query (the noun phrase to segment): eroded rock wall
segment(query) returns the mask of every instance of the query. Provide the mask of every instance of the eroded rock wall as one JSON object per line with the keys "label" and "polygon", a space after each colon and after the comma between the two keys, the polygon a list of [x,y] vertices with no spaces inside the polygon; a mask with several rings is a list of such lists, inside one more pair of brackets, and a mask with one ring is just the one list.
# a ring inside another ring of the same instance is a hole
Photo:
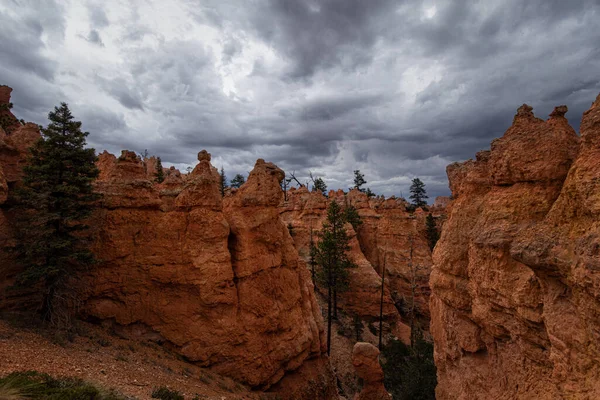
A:
{"label": "eroded rock wall", "polygon": [[503,137],[492,142],[491,150],[478,153],[476,160],[448,166],[447,171],[454,200],[440,240],[433,254],[434,267],[431,277],[431,331],[435,344],[435,358],[438,371],[437,397],[441,399],[519,399],[596,398],[600,396],[599,353],[597,345],[600,331],[600,277],[597,272],[600,262],[600,195],[600,96],[583,118],[580,139],[564,117],[566,106],[557,107],[547,121],[536,118],[528,105],[520,107],[512,125]]}
{"label": "eroded rock wall", "polygon": [[[368,319],[378,317],[379,311],[381,279],[384,263],[386,268],[386,288],[384,300],[384,312],[388,318],[398,318],[399,310],[407,312],[411,305],[414,291],[416,312],[420,317],[425,329],[427,328],[429,313],[429,289],[428,280],[432,265],[431,254],[425,234],[425,218],[427,213],[420,209],[413,212],[407,211],[408,203],[401,199],[377,197],[369,199],[365,194],[353,189],[347,195],[340,191],[331,191],[327,198],[318,192],[310,192],[304,187],[288,191],[287,200],[281,204],[282,219],[287,223],[299,254],[305,261],[309,261],[311,236],[314,243],[318,240],[317,234],[326,218],[326,210],[330,201],[334,200],[342,204],[354,205],[363,221],[355,233],[352,227],[348,226],[351,237],[351,255],[358,268],[351,271],[351,281],[349,290],[341,295],[341,307]],[[430,210],[441,226],[441,221],[445,215],[445,206],[434,206]]]}
{"label": "eroded rock wall", "polygon": [[96,253],[102,261],[80,283],[86,289],[82,312],[89,317],[112,322],[119,333],[134,337],[150,338],[163,342],[190,360],[257,387],[267,387],[281,379],[287,371],[293,371],[309,358],[319,356],[322,351],[323,325],[308,273],[298,257],[286,227],[280,219],[277,206],[282,194],[279,185],[283,173],[275,165],[259,160],[245,185],[223,202],[219,188],[219,174],[210,163],[210,153],[199,152],[199,164],[185,180],[176,172],[166,170],[165,181],[160,184],[154,181],[152,170],[134,153],[124,151],[119,158],[107,153],[101,154],[98,163],[102,171],[96,185],[103,198],[93,220]]}

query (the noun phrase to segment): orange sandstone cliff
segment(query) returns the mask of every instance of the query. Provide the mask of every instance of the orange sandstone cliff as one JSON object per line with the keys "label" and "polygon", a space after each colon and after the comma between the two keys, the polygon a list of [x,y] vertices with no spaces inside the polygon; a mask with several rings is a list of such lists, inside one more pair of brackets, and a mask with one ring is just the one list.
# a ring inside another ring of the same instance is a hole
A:
{"label": "orange sandstone cliff", "polygon": [[103,198],[101,206],[94,216],[95,251],[102,261],[83,279],[82,286],[87,287],[82,311],[87,316],[114,323],[115,330],[130,337],[151,338],[167,345],[191,361],[257,387],[267,387],[279,381],[287,371],[294,371],[307,359],[320,356],[323,344],[323,323],[306,270],[297,256],[287,229],[279,217],[277,206],[281,193],[279,183],[284,173],[272,164],[259,160],[245,185],[224,202],[220,194],[218,173],[210,163],[210,154],[204,151],[198,154],[199,163],[184,183],[178,174],[168,174],[161,185],[149,179],[144,163],[133,153],[124,151],[119,159],[107,153],[100,154],[101,175],[96,185]]}
{"label": "orange sandstone cliff", "polygon": [[[153,340],[182,355],[186,360],[211,369],[258,389],[280,391],[285,399],[337,399],[337,391],[324,349],[323,320],[315,298],[309,273],[296,251],[286,226],[280,218],[278,206],[283,195],[280,188],[283,172],[273,164],[259,160],[245,185],[223,200],[219,188],[219,173],[210,163],[211,155],[203,150],[198,155],[199,163],[190,175],[183,175],[173,168],[164,169],[165,180],[160,184],[155,181],[156,160],[151,158],[143,160],[133,152],[123,151],[119,158],[106,152],[100,155],[97,164],[101,173],[94,186],[101,196],[90,222],[93,248],[100,262],[70,283],[80,292],[80,315],[109,327],[119,335],[134,339]],[[15,244],[11,224],[10,192],[20,181],[28,147],[40,137],[37,125],[25,124],[9,133],[0,130],[0,259],[3,271],[0,287],[0,308],[26,308],[35,293],[2,290],[12,283],[19,267],[6,248]]]}
{"label": "orange sandstone cliff", "polygon": [[536,118],[528,105],[520,107],[511,126],[502,138],[492,141],[491,150],[478,153],[477,159],[450,165],[447,170],[453,197],[448,219],[433,255],[434,266],[431,276],[431,331],[435,344],[435,357],[438,373],[437,398],[442,399],[591,399],[600,397],[600,290],[600,113],[600,96],[582,118],[580,139],[566,121],[566,106],[557,107],[547,121]]}
{"label": "orange sandstone cliff", "polygon": [[[353,189],[346,195],[341,191],[331,191],[327,197],[317,192],[310,192],[304,187],[291,189],[281,207],[282,218],[291,230],[295,245],[300,255],[305,261],[309,260],[311,233],[314,243],[318,240],[317,234],[326,218],[326,211],[329,201],[335,200],[341,204],[350,204],[356,208],[363,222],[356,233],[349,224],[347,228],[351,236],[351,255],[358,268],[351,270],[350,288],[346,293],[342,293],[340,307],[366,319],[378,318],[379,314],[381,275],[385,261],[386,275],[386,288],[384,300],[384,315],[391,320],[398,319],[399,312],[407,312],[411,306],[414,291],[416,313],[420,316],[420,320],[427,329],[429,313],[429,289],[428,280],[432,265],[431,254],[425,234],[425,218],[427,213],[420,209],[413,212],[406,211],[408,204],[403,199],[378,197],[369,199],[365,193]],[[445,206],[435,206],[431,208],[432,215],[441,222],[445,214]],[[409,331],[405,325],[400,338],[408,340]]]}

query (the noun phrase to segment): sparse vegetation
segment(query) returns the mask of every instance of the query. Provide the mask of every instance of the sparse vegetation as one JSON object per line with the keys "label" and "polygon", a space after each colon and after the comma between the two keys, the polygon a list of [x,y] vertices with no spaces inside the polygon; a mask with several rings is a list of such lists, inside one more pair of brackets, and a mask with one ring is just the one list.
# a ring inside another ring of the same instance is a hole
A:
{"label": "sparse vegetation", "polygon": [[10,134],[12,130],[11,127],[15,124],[16,120],[8,114],[5,114],[1,112],[4,111],[8,111],[12,109],[13,105],[12,103],[9,103],[5,104],[0,104],[0,128],[2,128],[5,132]]}
{"label": "sparse vegetation", "polygon": [[413,346],[408,346],[395,339],[390,341],[383,349],[382,353],[384,361],[383,366],[385,377],[385,384],[386,388],[392,395],[394,400],[435,400],[435,387],[437,383],[436,370],[433,358],[433,344],[424,340],[419,329]]}
{"label": "sparse vegetation", "polygon": [[433,251],[434,248],[440,236],[435,220],[431,213],[429,213],[426,218],[426,235],[429,247]]}
{"label": "sparse vegetation", "polygon": [[365,189],[362,188],[367,182],[364,177],[364,174],[361,173],[360,170],[354,170],[354,186],[353,188],[365,193]]}
{"label": "sparse vegetation", "polygon": [[164,180],[164,173],[161,158],[159,157],[157,157],[156,166],[156,170],[155,177],[156,175],[156,180],[158,183],[162,183]]}
{"label": "sparse vegetation", "polygon": [[348,257],[348,252],[350,249],[349,241],[350,239],[344,227],[346,221],[345,214],[339,204],[335,201],[331,201],[327,211],[327,219],[324,223],[321,231],[319,235],[319,241],[314,248],[314,253],[315,259],[320,268],[317,274],[317,278],[320,284],[328,290],[327,301],[328,299],[327,316],[328,325],[327,334],[327,346],[328,354],[330,354],[331,342],[331,326],[332,318],[337,318],[337,293],[346,290],[348,286],[349,274],[348,269],[356,266]]}
{"label": "sparse vegetation", "polygon": [[151,398],[163,400],[184,400],[184,396],[179,392],[175,390],[172,390],[164,386],[156,388],[152,390]]}
{"label": "sparse vegetation", "polygon": [[413,202],[415,208],[419,207],[423,207],[427,206],[426,200],[428,197],[426,192],[425,185],[419,178],[414,178],[410,187],[410,191],[411,195],[409,197]]}
{"label": "sparse vegetation", "polygon": [[220,174],[220,189],[222,197],[226,196],[225,195],[225,190],[227,187],[227,178],[223,167],[221,167]]}
{"label": "sparse vegetation", "polygon": [[35,399],[46,400],[125,400],[125,397],[118,394],[113,391],[108,391],[98,388],[91,384],[79,379],[73,378],[62,378],[56,379],[48,375],[34,371],[28,371],[26,372],[18,372],[12,373],[0,379],[0,399],[7,400]]}
{"label": "sparse vegetation", "polygon": [[245,183],[245,179],[243,175],[239,174],[236,174],[230,183],[232,188],[239,188]]}

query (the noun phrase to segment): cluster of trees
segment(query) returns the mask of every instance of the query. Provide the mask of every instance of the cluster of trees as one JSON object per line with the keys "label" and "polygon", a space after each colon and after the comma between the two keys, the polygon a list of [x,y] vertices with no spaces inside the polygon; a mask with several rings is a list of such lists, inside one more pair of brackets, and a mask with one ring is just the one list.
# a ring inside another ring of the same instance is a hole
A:
{"label": "cluster of trees", "polygon": [[228,181],[223,167],[221,167],[220,172],[220,187],[221,193],[224,198],[225,194],[226,187],[236,188],[240,188],[246,181],[243,175],[237,173],[232,180],[231,179],[229,186],[227,182]]}

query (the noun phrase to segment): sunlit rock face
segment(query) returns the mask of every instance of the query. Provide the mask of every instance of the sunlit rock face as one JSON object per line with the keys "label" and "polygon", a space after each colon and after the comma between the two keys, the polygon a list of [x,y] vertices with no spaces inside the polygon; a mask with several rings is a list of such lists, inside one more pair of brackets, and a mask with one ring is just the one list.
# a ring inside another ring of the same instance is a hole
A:
{"label": "sunlit rock face", "polygon": [[435,344],[435,358],[438,371],[437,397],[441,399],[517,398],[521,399],[600,398],[600,317],[600,122],[600,96],[582,118],[580,138],[564,118],[566,106],[557,107],[547,121],[536,118],[528,105],[520,107],[511,126],[503,137],[492,142],[491,150],[478,153],[477,159],[450,165],[447,170],[453,199],[448,218],[433,256],[434,266],[431,276],[431,331]]}

